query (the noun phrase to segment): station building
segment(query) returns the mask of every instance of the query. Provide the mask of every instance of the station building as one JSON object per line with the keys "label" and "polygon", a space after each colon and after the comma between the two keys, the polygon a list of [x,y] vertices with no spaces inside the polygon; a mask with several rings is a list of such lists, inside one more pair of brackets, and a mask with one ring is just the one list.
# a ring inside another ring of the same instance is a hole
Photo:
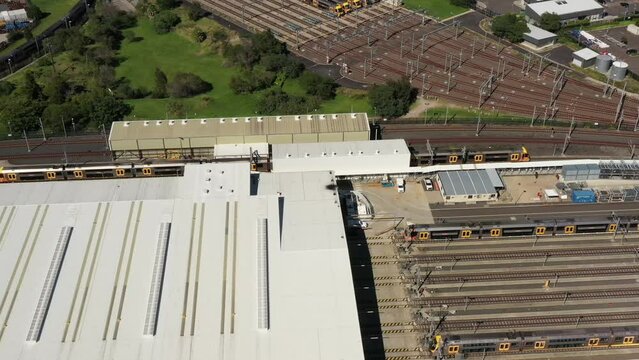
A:
{"label": "station building", "polygon": [[437,181],[444,203],[461,203],[483,201],[495,201],[498,199],[499,189],[503,189],[504,185],[499,175],[495,169],[487,169],[483,170],[442,171],[437,173]]}
{"label": "station building", "polygon": [[592,21],[599,19],[603,16],[604,8],[596,0],[550,0],[531,3],[526,3],[525,8],[525,15],[528,21],[539,24],[544,13],[558,14],[563,24],[573,21],[587,19]]}
{"label": "station building", "polygon": [[337,184],[332,172],[278,173],[251,174],[247,161],[230,163],[186,164],[183,176],[2,184],[0,191],[0,294],[5,299],[0,306],[0,359],[100,360],[105,359],[167,360],[264,360],[287,359],[331,360],[364,360],[363,350],[350,263],[338,195],[328,186]]}
{"label": "station building", "polygon": [[225,118],[123,121],[113,123],[109,137],[109,145],[115,159],[165,158],[169,159],[213,157],[216,144],[241,144],[264,143],[270,144],[357,141],[370,140],[370,129],[367,113],[348,113],[346,114],[324,114],[277,116],[235,117]]}

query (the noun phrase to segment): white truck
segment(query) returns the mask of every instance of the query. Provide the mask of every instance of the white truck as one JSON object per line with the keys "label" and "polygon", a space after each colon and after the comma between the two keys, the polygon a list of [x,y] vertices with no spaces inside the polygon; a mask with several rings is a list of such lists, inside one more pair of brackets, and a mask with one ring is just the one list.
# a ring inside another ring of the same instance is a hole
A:
{"label": "white truck", "polygon": [[403,178],[397,178],[396,181],[397,191],[400,193],[404,193],[405,191],[405,179]]}

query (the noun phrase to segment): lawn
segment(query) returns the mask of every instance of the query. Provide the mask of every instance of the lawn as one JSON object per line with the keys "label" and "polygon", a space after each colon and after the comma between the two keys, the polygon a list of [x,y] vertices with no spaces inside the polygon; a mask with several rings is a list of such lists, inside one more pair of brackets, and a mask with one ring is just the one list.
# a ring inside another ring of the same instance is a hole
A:
{"label": "lawn", "polygon": [[[34,36],[40,34],[50,26],[66,15],[69,11],[79,0],[31,0],[36,5],[45,13],[50,14],[40,21],[40,23],[32,30]],[[7,54],[19,46],[25,43],[26,39],[22,39],[12,44],[1,52],[0,54]]]}
{"label": "lawn", "polygon": [[[154,85],[154,68],[159,68],[166,73],[169,80],[178,72],[190,72],[196,74],[213,85],[213,91],[191,98],[180,100],[185,106],[188,117],[244,116],[255,115],[255,107],[261,93],[246,95],[235,95],[228,86],[230,78],[238,72],[237,68],[225,66],[221,56],[203,50],[201,46],[174,32],[162,35],[157,35],[148,19],[141,18],[137,26],[131,30],[143,40],[135,42],[124,42],[119,54],[124,59],[117,69],[117,76],[129,78],[133,86],[151,90]],[[157,99],[145,98],[126,101],[134,107],[131,117],[141,119],[164,118],[168,116],[165,106],[173,99]],[[317,111],[330,112],[348,112],[352,108],[356,111],[367,111],[368,105],[365,97],[340,95],[335,99],[327,102]],[[285,83],[284,89],[298,95],[302,90],[296,80],[290,80]],[[203,19],[198,23],[206,27],[211,20]]]}
{"label": "lawn", "polygon": [[443,19],[460,14],[468,10],[467,8],[456,6],[451,4],[449,0],[404,0],[404,4],[406,8],[413,10],[425,10],[427,15],[439,19]]}

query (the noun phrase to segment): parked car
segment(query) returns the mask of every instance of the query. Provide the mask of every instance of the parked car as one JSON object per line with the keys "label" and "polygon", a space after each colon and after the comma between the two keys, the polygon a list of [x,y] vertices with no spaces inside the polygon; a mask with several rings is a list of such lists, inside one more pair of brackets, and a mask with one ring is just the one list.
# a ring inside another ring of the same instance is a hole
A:
{"label": "parked car", "polygon": [[431,179],[424,179],[424,187],[426,191],[430,191],[434,190],[434,188],[433,183]]}

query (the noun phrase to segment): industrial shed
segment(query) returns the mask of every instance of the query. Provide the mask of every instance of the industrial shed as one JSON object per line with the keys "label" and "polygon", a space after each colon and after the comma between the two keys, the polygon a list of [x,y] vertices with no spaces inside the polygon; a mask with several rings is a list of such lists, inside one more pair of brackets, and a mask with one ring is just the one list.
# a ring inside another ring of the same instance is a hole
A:
{"label": "industrial shed", "polygon": [[604,9],[596,0],[549,0],[532,3],[527,3],[525,9],[525,15],[529,22],[539,23],[543,14],[548,13],[559,15],[561,20],[564,24],[572,21],[584,19],[595,20],[602,17]]}
{"label": "industrial shed", "polygon": [[495,201],[498,197],[498,188],[503,188],[503,183],[499,175],[494,168],[486,170],[450,171],[439,172],[437,178],[440,191],[445,203],[475,202],[478,201]]}
{"label": "industrial shed", "polygon": [[586,48],[573,52],[573,59],[572,63],[577,66],[584,68],[590,67],[595,64],[596,58],[600,55],[596,52],[588,48]]}
{"label": "industrial shed", "polygon": [[357,141],[348,142],[332,143],[278,144],[272,146],[273,170],[275,172],[331,170],[337,175],[343,175],[360,172],[370,174],[387,174],[406,171],[410,165],[410,152],[404,140],[399,139],[391,140]]}
{"label": "industrial shed", "polygon": [[118,159],[137,158],[171,158],[169,159],[213,157],[214,147],[219,144],[238,144],[261,143],[275,144],[353,141],[364,141],[370,139],[370,130],[367,113],[350,113],[346,114],[330,114],[308,115],[237,117],[182,120],[124,121],[114,122],[109,137],[109,144],[114,157]]}
{"label": "industrial shed", "polygon": [[527,24],[529,31],[523,34],[524,41],[537,48],[540,48],[546,46],[551,45],[555,43],[558,37],[555,33],[550,32],[538,27],[531,24]]}
{"label": "industrial shed", "polygon": [[364,360],[351,268],[338,195],[327,186],[337,181],[330,172],[260,174],[257,189],[252,188],[248,162],[187,164],[183,177],[64,181],[0,185],[0,230],[0,295],[8,300],[1,304],[0,359],[121,360],[262,360],[301,359],[318,360]]}

